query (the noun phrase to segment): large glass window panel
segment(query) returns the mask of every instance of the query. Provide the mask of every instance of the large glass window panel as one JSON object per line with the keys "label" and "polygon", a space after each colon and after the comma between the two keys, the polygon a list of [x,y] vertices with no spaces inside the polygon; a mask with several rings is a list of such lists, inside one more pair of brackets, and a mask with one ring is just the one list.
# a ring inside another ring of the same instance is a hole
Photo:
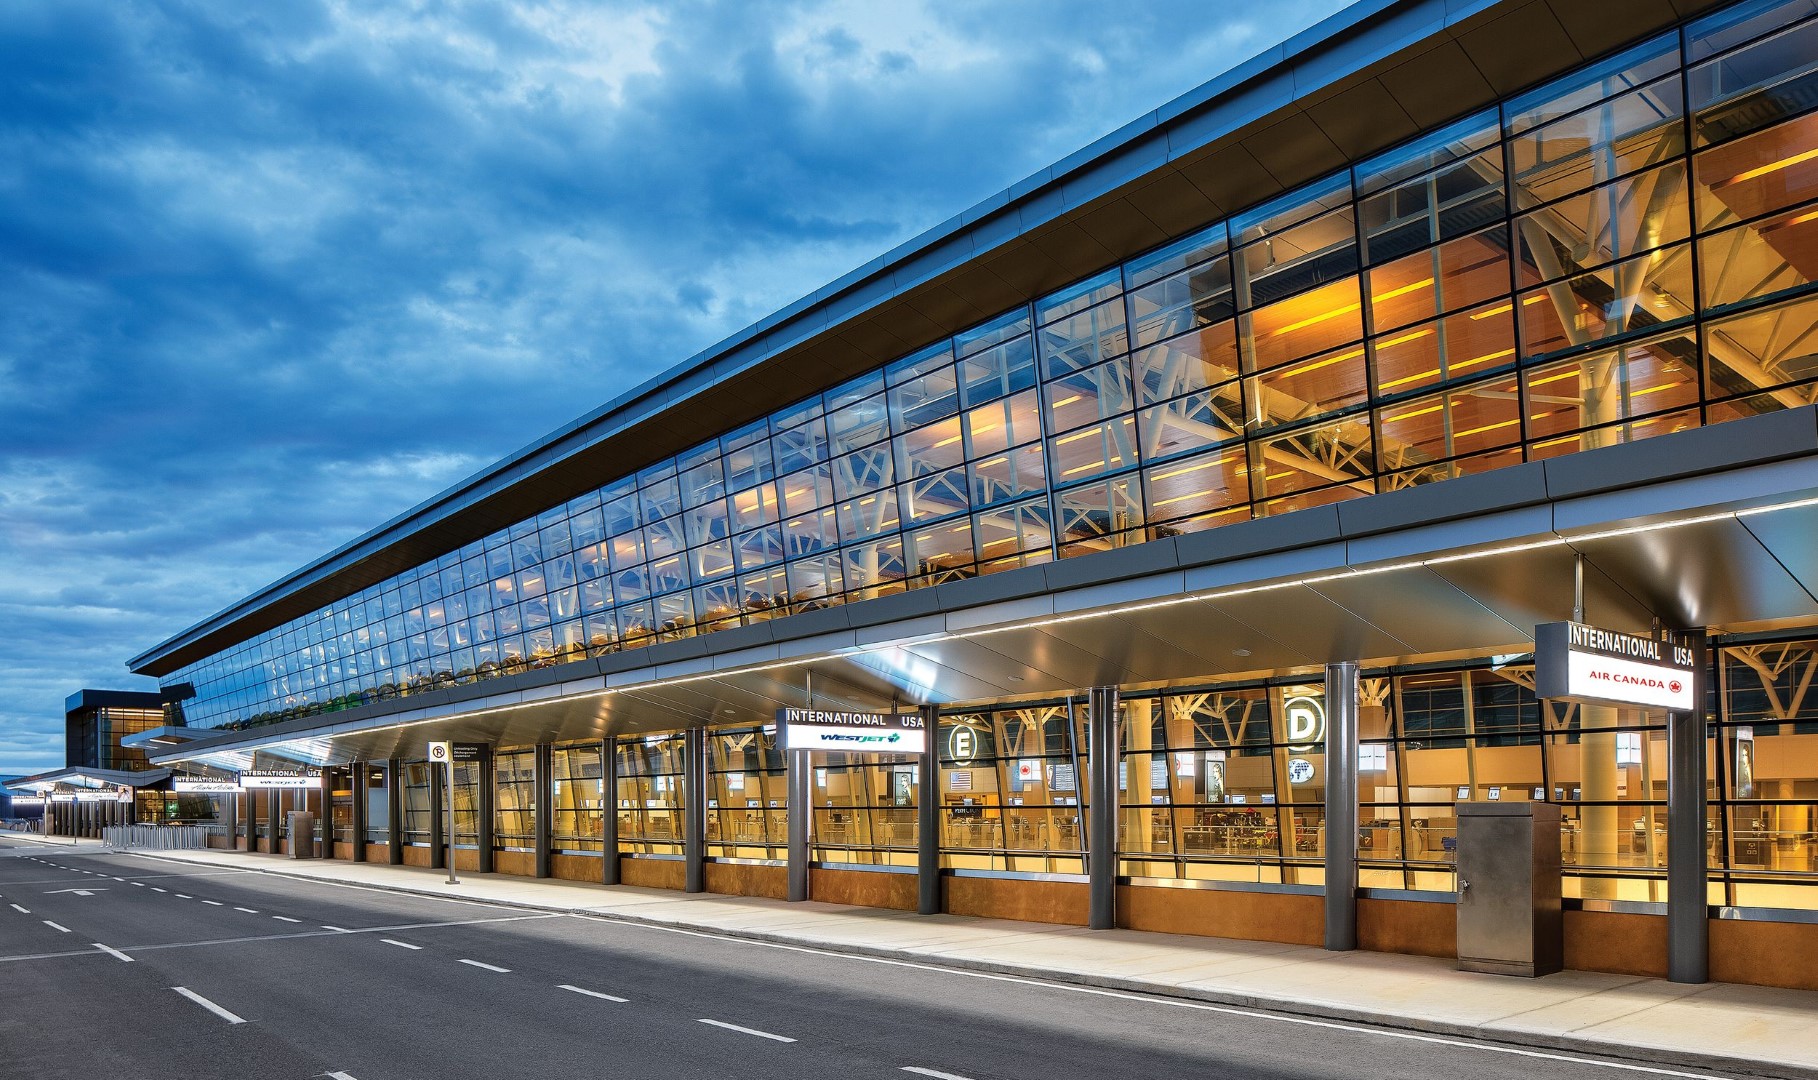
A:
{"label": "large glass window panel", "polygon": [[712,731],[707,736],[712,807],[708,811],[708,852],[712,857],[778,860],[787,858],[787,826],[785,764],[773,732],[752,728],[729,731]]}
{"label": "large glass window panel", "polygon": [[1136,464],[1134,416],[1127,415],[1120,418],[1093,425],[1050,440],[1048,454],[1051,479],[1056,484],[1070,483]]}
{"label": "large glass window panel", "polygon": [[[1707,230],[1758,217],[1818,199],[1818,113],[1812,113],[1702,152],[1692,159],[1699,228]],[[1763,233],[1763,239],[1777,248],[1782,238]],[[1786,254],[1797,256],[1801,253],[1787,247]]]}
{"label": "large glass window panel", "polygon": [[1632,423],[1635,419],[1697,404],[1698,356],[1692,332],[1686,331],[1527,370],[1522,375],[1523,401],[1531,438],[1543,456],[1633,440],[1664,433],[1660,425]]}
{"label": "large glass window panel", "polygon": [[1045,377],[1053,378],[1068,371],[1084,368],[1125,352],[1128,344],[1122,300],[1114,299],[1041,327],[1036,335],[1040,345]]}
{"label": "large glass window panel", "polygon": [[[1379,467],[1401,473],[1401,484],[1433,482],[1498,464],[1513,464],[1520,460],[1518,444],[1523,430],[1515,379],[1501,378],[1395,404],[1378,412]],[[1512,456],[1505,459],[1474,457],[1499,448],[1507,448]],[[1460,458],[1473,458],[1467,462],[1453,462]]]}
{"label": "large glass window panel", "polygon": [[1371,343],[1377,396],[1389,397],[1455,379],[1480,376],[1512,364],[1516,356],[1512,303],[1506,301],[1448,316],[1420,326],[1404,328],[1376,337]]}
{"label": "large glass window panel", "polygon": [[1043,326],[1075,316],[1120,294],[1121,286],[1119,272],[1112,270],[1103,272],[1085,280],[1071,284],[1035,302],[1034,310],[1036,325]]}
{"label": "large glass window panel", "polygon": [[1699,244],[1701,305],[1708,311],[1755,300],[1806,291],[1818,270],[1818,208],[1807,208],[1704,237]]}
{"label": "large glass window panel", "polygon": [[774,475],[772,453],[768,436],[770,427],[766,421],[759,421],[723,436],[720,441],[724,457],[725,482],[728,490],[736,490],[771,479]]}
{"label": "large glass window panel", "polygon": [[1211,260],[1136,289],[1128,295],[1134,342],[1139,346],[1177,335],[1207,324],[1231,318],[1235,311],[1229,259],[1221,254]]}
{"label": "large glass window panel", "polygon": [[1814,382],[1818,380],[1818,299],[1806,298],[1707,323],[1704,338],[1709,397],[1716,399],[1750,396],[1750,414],[1800,407],[1814,400]]}
{"label": "large glass window panel", "polygon": [[841,502],[837,508],[841,541],[848,542],[875,537],[882,533],[892,532],[900,527],[897,492],[887,488],[862,497]]}
{"label": "large glass window panel", "polygon": [[1032,390],[970,410],[964,415],[967,457],[975,459],[1035,440],[1041,436],[1040,404],[1036,392]]}
{"label": "large glass window panel", "polygon": [[959,411],[958,376],[956,368],[949,364],[929,373],[921,375],[893,388],[889,396],[892,429],[905,431],[954,416]]}
{"label": "large glass window panel", "polygon": [[738,578],[740,603],[747,619],[768,619],[787,613],[789,602],[787,575],[781,565],[755,573],[743,574]]}
{"label": "large glass window panel", "polygon": [[850,544],[842,548],[840,554],[843,565],[843,577],[848,597],[855,600],[871,598],[902,590],[907,574],[903,544],[899,537],[891,536]]}
{"label": "large glass window panel", "polygon": [[1060,531],[1061,557],[1070,557],[1144,541],[1148,537],[1142,529],[1144,522],[1143,503],[1139,478],[1133,474],[1074,487],[1055,494],[1054,501]]}
{"label": "large glass window panel", "polygon": [[1249,371],[1254,371],[1327,351],[1363,337],[1358,280],[1353,277],[1259,309],[1240,318],[1240,334]]}
{"label": "large glass window panel", "polygon": [[879,394],[829,412],[827,421],[831,454],[842,454],[871,444],[888,437],[890,429],[888,409],[884,395]]}
{"label": "large glass window panel", "polygon": [[[900,486],[901,511],[903,519],[912,522],[921,522],[941,518],[966,510],[970,507],[966,467],[954,467],[944,471],[918,476]],[[1004,454],[982,460],[991,461]]]}
{"label": "large glass window panel", "polygon": [[782,510],[785,515],[800,515],[828,505],[834,500],[831,469],[824,465],[786,476],[780,482],[782,493]]}
{"label": "large glass window panel", "polygon": [[1612,260],[1626,258],[1685,239],[1691,233],[1684,164],[1677,162],[1566,198],[1519,219],[1516,226],[1523,263],[1544,279],[1565,276]]}
{"label": "large glass window panel", "polygon": [[836,459],[831,464],[834,498],[844,500],[887,490],[894,481],[893,460],[890,446],[882,444]]}
{"label": "large glass window panel", "polygon": [[1222,221],[1127,262],[1124,268],[1126,289],[1134,290],[1203,263],[1224,252],[1227,246],[1227,231]]}
{"label": "large glass window panel", "polygon": [[941,843],[943,864],[952,867],[1052,873],[1082,873],[1081,781],[1074,710],[1063,704],[1043,704],[942,718],[932,751],[941,754]]}
{"label": "large glass window panel", "polygon": [[1035,364],[1032,338],[1026,334],[967,357],[959,364],[959,374],[963,404],[968,407],[1026,389],[1035,384]]}
{"label": "large glass window panel", "polygon": [[1364,348],[1360,345],[1276,368],[1245,381],[1244,394],[1248,410],[1247,422],[1254,431],[1263,431],[1282,426],[1299,423],[1358,405],[1366,400],[1368,388]]}
{"label": "large glass window panel", "polygon": [[1237,376],[1239,368],[1235,321],[1227,320],[1137,351],[1132,358],[1134,381],[1139,401],[1145,403],[1172,398],[1186,392],[1218,385]]}
{"label": "large glass window panel", "polygon": [[1144,470],[1144,479],[1150,520],[1157,523],[1167,523],[1169,533],[1193,531],[1244,518],[1247,514],[1248,487],[1245,449],[1240,445],[1232,445],[1211,453],[1176,460]]}
{"label": "large glass window panel", "polygon": [[1526,131],[1557,118],[1601,102],[1677,69],[1679,62],[1677,33],[1669,33],[1644,42],[1607,59],[1575,70],[1538,88],[1522,93],[1505,104],[1507,130],[1512,134]]}
{"label": "large glass window panel", "polygon": [[824,421],[817,417],[795,428],[779,431],[773,439],[773,448],[777,471],[781,473],[793,472],[824,460],[828,457],[829,447]]}
{"label": "large glass window panel", "polygon": [[941,584],[947,581],[974,576],[973,528],[971,520],[961,520],[915,530],[908,537],[908,550],[915,564],[915,584],[924,587]]}
{"label": "large glass window panel", "polygon": [[733,550],[739,570],[748,570],[769,565],[782,559],[785,554],[781,526],[773,525],[741,534],[734,538]]}
{"label": "large glass window panel", "polygon": [[1230,222],[1232,244],[1245,245],[1270,237],[1318,215],[1348,204],[1351,198],[1350,175],[1347,171],[1334,174],[1286,193],[1261,205],[1234,216]]}
{"label": "large glass window panel", "polygon": [[783,540],[786,555],[793,556],[838,545],[839,539],[835,511],[831,506],[823,509],[789,519],[784,523]]}
{"label": "large glass window panel", "polygon": [[[1689,72],[1687,94],[1694,117],[1694,128],[1698,143],[1718,142],[1810,108],[1818,60],[1818,23],[1806,21],[1760,39],[1719,58],[1694,65]],[[1790,18],[1811,14],[1791,5],[1780,13]],[[1695,44],[1692,55],[1700,53]]]}
{"label": "large glass window panel", "polygon": [[1369,275],[1373,329],[1380,333],[1508,295],[1511,285],[1507,235],[1499,228],[1454,240],[1375,268]]}
{"label": "large glass window panel", "polygon": [[1374,451],[1368,418],[1357,417],[1305,428],[1250,443],[1250,476],[1253,497],[1260,502],[1335,485],[1334,499],[1374,493]]}
{"label": "large glass window panel", "polygon": [[972,505],[981,507],[1041,491],[1046,483],[1042,444],[1036,443],[979,460],[969,467]]}
{"label": "large glass window panel", "polygon": [[787,566],[787,579],[790,591],[789,599],[792,611],[815,610],[840,601],[845,589],[842,562],[837,553],[827,552],[790,562]]}
{"label": "large glass window panel", "polygon": [[1260,307],[1356,274],[1358,263],[1354,211],[1348,203],[1338,210],[1274,233],[1237,251],[1235,291],[1239,308]]}
{"label": "large glass window panel", "polygon": [[1501,220],[1507,213],[1501,145],[1495,141],[1496,126],[1494,116],[1467,122],[1446,133],[1396,153],[1412,153],[1408,166],[1443,160],[1447,163],[1423,175],[1413,175],[1409,169],[1389,164],[1376,177],[1359,170],[1360,186],[1379,184],[1389,185],[1364,197],[1360,205],[1367,263],[1379,263]]}
{"label": "large glass window panel", "polygon": [[1644,88],[1604,100],[1592,108],[1511,139],[1509,149],[1515,207],[1523,209],[1552,201],[1658,163],[1684,152],[1680,79],[1671,76]]}
{"label": "large glass window panel", "polygon": [[1065,432],[1092,422],[1120,415],[1129,411],[1132,404],[1132,391],[1128,361],[1119,359],[1071,373],[1044,386],[1048,407],[1049,431],[1055,433]]}
{"label": "large glass window panel", "polygon": [[554,747],[551,752],[552,778],[551,844],[556,851],[565,853],[584,852],[599,853],[602,849],[602,818],[605,811],[600,743],[591,742],[578,745]]}
{"label": "large glass window panel", "polygon": [[681,854],[683,841],[682,808],[682,778],[685,747],[682,735],[652,735],[617,741],[619,772],[617,799],[618,822],[621,852]]}
{"label": "large glass window panel", "polygon": [[1240,385],[1234,381],[1214,389],[1197,392],[1144,409],[1138,415],[1138,431],[1143,461],[1154,462],[1237,438],[1243,427],[1243,404]]}
{"label": "large glass window panel", "polygon": [[1542,290],[1523,293],[1519,303],[1523,355],[1536,356],[1648,329],[1683,316],[1695,298],[1690,245],[1683,245],[1558,281]]}
{"label": "large glass window panel", "polygon": [[503,850],[532,850],[535,842],[535,813],[534,751],[530,749],[500,751],[494,758],[495,809],[494,846]]}
{"label": "large glass window panel", "polygon": [[781,507],[774,484],[765,483],[736,493],[731,498],[732,528],[737,531],[747,530],[757,526],[776,523],[781,518]]}
{"label": "large glass window panel", "polygon": [[832,753],[817,755],[812,784],[814,859],[834,863],[914,865],[916,855],[916,793],[915,758],[902,755]]}

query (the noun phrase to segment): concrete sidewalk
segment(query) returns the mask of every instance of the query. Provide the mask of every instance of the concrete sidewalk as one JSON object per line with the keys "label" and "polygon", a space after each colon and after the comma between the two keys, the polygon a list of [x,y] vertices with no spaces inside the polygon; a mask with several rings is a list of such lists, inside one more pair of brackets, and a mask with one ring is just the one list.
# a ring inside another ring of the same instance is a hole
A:
{"label": "concrete sidewalk", "polygon": [[[463,873],[458,886],[445,884],[445,872],[367,863],[298,860],[225,851],[139,853],[135,856],[232,867],[303,879],[578,914],[898,960],[1202,1001],[1564,1051],[1599,1054],[1721,1073],[1818,1079],[1818,993],[1719,983],[1690,987],[1656,979],[1569,971],[1534,980],[1461,972],[1448,960],[1367,952],[1333,953],[1303,946],[1127,931],[1090,931],[1076,927],[863,908]],[[62,851],[100,852],[100,843],[86,840],[73,850],[67,841],[52,841]]]}

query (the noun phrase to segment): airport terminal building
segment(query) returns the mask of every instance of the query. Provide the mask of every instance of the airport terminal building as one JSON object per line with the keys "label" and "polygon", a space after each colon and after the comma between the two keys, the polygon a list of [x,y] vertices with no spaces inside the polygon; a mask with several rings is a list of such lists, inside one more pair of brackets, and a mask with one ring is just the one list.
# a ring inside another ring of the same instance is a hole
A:
{"label": "airport terminal building", "polygon": [[[223,845],[415,864],[481,871],[1452,956],[1471,893],[1458,874],[1460,823],[1489,806],[1556,829],[1567,967],[1812,987],[1818,938],[1818,405],[1818,231],[1818,3],[1813,0],[1365,0],[874,261],[129,662],[162,683],[166,723],[132,739],[190,790],[217,784]],[[1619,662],[1609,693],[1556,688],[1542,626]],[[321,815],[320,838],[286,835],[293,808]]]}

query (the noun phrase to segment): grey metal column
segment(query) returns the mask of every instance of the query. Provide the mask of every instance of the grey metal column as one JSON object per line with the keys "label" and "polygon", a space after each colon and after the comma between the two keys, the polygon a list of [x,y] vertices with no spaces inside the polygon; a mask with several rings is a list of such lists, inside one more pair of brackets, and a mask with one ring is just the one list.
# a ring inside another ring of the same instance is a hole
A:
{"label": "grey metal column", "polygon": [[787,845],[787,899],[792,902],[807,901],[810,894],[809,860],[810,856],[810,829],[812,805],[812,769],[808,750],[785,750],[786,823]]}
{"label": "grey metal column", "polygon": [[1324,754],[1326,807],[1325,812],[1325,950],[1344,951],[1357,949],[1356,906],[1358,839],[1358,743],[1360,703],[1358,665],[1354,660],[1327,664],[1325,693],[1326,723]]}
{"label": "grey metal column", "polygon": [[479,775],[476,803],[476,842],[478,858],[478,873],[494,873],[495,821],[495,772],[493,751],[490,746],[482,751],[478,766]]}
{"label": "grey metal column", "polygon": [[1118,721],[1119,693],[1116,687],[1092,687],[1089,697],[1089,804],[1087,861],[1089,892],[1088,928],[1093,929],[1113,929],[1116,924],[1117,846],[1117,820],[1119,805],[1119,725]]}
{"label": "grey metal column", "polygon": [[283,794],[285,790],[279,787],[266,790],[267,808],[267,822],[270,853],[279,854],[280,832],[283,820]]}
{"label": "grey metal column", "polygon": [[386,792],[389,824],[388,833],[388,864],[393,865],[403,865],[404,858],[403,793],[403,763],[401,759],[394,758],[387,761]]}
{"label": "grey metal column", "polygon": [[366,847],[369,780],[367,767],[364,762],[357,762],[352,765],[350,786],[352,790],[351,821],[351,861],[364,862],[366,857]]}
{"label": "grey metal column", "polygon": [[928,744],[919,762],[918,785],[918,914],[939,914],[943,909],[940,871],[941,803],[938,736],[939,705],[924,705],[920,711]]}
{"label": "grey metal column", "polygon": [[256,851],[256,831],[255,792],[250,789],[243,789],[237,797],[240,802],[240,815],[246,840],[246,851],[251,852]]}
{"label": "grey metal column", "polygon": [[551,877],[551,862],[553,799],[553,747],[546,743],[538,743],[533,752],[533,820],[534,874],[538,879]]}
{"label": "grey metal column", "polygon": [[[430,861],[429,866],[433,869],[447,869],[448,856],[446,848],[447,836],[444,830],[445,801],[447,797],[445,779],[446,767],[432,762],[429,767],[430,776],[429,795],[431,810],[429,826]],[[452,821],[447,825],[452,829]]]}
{"label": "grey metal column", "polygon": [[602,765],[601,774],[602,854],[602,885],[617,885],[621,883],[619,847],[617,738],[609,736],[601,744]]}
{"label": "grey metal column", "polygon": [[685,893],[705,892],[706,805],[709,788],[705,728],[696,726],[685,731],[683,800],[685,881]]}
{"label": "grey metal column", "polygon": [[1706,847],[1707,778],[1706,773],[1706,722],[1704,707],[1707,675],[1703,635],[1691,639],[1697,667],[1693,683],[1695,710],[1668,714],[1667,959],[1669,980],[1681,983],[1703,983],[1709,981],[1707,856]]}

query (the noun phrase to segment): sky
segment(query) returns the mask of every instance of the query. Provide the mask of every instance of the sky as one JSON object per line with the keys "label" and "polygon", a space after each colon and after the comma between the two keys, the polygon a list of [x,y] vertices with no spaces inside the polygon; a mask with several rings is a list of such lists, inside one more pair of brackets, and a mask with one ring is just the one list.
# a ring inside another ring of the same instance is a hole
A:
{"label": "sky", "polygon": [[0,776],[62,766],[62,700],[78,688],[156,689],[123,667],[135,655],[648,378],[1343,7],[1341,0],[953,0],[684,0],[664,3],[464,2],[5,0],[0,26]]}

